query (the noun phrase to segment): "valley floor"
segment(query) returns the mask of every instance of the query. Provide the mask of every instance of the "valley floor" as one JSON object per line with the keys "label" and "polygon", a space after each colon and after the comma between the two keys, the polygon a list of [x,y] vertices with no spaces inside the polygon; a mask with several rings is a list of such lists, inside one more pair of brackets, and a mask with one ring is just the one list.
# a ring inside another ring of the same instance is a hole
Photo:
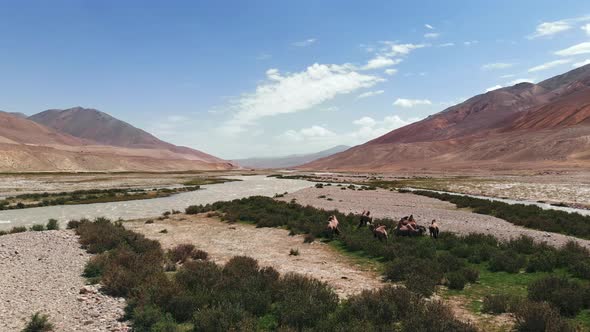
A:
{"label": "valley floor", "polygon": [[[205,250],[214,262],[224,264],[231,258],[235,256],[248,256],[254,258],[263,266],[272,266],[282,274],[293,272],[310,276],[330,284],[341,297],[359,293],[363,290],[376,288],[382,285],[381,276],[369,266],[356,264],[353,259],[341,254],[327,244],[317,241],[310,243],[305,243],[302,235],[289,236],[289,231],[275,228],[257,228],[253,225],[241,223],[229,224],[221,221],[217,218],[208,218],[203,215],[191,215],[177,214],[165,220],[156,220],[150,224],[145,224],[145,220],[124,223],[126,228],[143,234],[149,238],[157,240],[161,243],[164,249],[169,249],[177,245],[188,243],[195,245],[197,249]],[[298,250],[299,256],[290,255],[290,249]],[[167,233],[160,233],[163,229],[167,229]]]}
{"label": "valley floor", "polygon": [[49,321],[54,325],[55,331],[128,331],[127,325],[118,321],[123,314],[124,300],[106,296],[99,292],[96,286],[85,286],[85,280],[81,275],[85,264],[90,257],[79,245],[78,238],[73,231],[62,230],[58,231],[28,232],[0,236],[0,318],[0,331],[21,331],[34,313],[39,312],[49,315]]}

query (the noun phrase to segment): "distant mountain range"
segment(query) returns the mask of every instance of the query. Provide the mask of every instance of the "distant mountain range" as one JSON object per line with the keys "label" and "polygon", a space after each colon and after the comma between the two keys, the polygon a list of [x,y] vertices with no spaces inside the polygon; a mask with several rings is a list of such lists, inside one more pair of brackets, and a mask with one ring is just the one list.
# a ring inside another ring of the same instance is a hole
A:
{"label": "distant mountain range", "polygon": [[308,163],[301,168],[324,170],[370,170],[374,171],[403,170],[424,170],[499,169],[590,168],[590,64],[536,84],[522,83],[510,87],[502,88],[479,95],[420,121],[395,130],[366,143],[337,154]]}
{"label": "distant mountain range", "polygon": [[76,107],[64,110],[50,110],[28,117],[24,114],[0,112],[0,171],[20,172],[25,171],[157,171],[230,169],[236,167],[229,162],[194,149],[178,146],[162,141],[148,133],[98,110]]}
{"label": "distant mountain range", "polygon": [[333,148],[310,154],[298,154],[272,158],[258,158],[238,159],[232,161],[243,167],[248,168],[264,169],[279,168],[289,168],[301,165],[322,158],[344,151],[350,148],[350,146],[340,145]]}

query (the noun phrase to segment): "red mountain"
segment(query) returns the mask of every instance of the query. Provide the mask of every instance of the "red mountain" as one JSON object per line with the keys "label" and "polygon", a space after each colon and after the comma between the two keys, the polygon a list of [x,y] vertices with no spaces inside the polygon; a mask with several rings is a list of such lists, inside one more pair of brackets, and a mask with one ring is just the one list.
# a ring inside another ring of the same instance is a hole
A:
{"label": "red mountain", "polygon": [[426,169],[464,169],[476,167],[509,169],[520,168],[590,167],[590,64],[571,71],[536,84],[522,83],[479,95],[420,121],[398,129],[366,143],[343,152],[302,166],[307,169],[367,170]]}

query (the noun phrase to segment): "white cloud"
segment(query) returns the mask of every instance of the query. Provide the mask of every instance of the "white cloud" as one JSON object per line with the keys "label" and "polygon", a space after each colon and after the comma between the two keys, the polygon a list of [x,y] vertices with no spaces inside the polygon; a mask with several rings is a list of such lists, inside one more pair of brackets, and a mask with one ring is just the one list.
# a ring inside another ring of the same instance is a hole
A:
{"label": "white cloud", "polygon": [[455,46],[455,43],[451,42],[446,43],[440,44],[437,46],[442,47],[448,47]]}
{"label": "white cloud", "polygon": [[508,74],[500,76],[500,78],[511,78],[517,76],[513,74]]}
{"label": "white cloud", "polygon": [[361,74],[355,71],[353,67],[347,64],[343,65],[325,64],[313,64],[301,72],[282,74],[276,69],[269,69],[266,74],[268,80],[257,87],[255,92],[243,94],[233,104],[234,113],[232,118],[220,129],[227,134],[234,134],[244,131],[246,126],[254,124],[260,118],[302,111],[310,109],[334,98],[339,95],[351,93],[362,88],[368,88],[385,80],[376,76]]}
{"label": "white cloud", "polygon": [[583,25],[581,28],[582,30],[586,32],[586,34],[590,36],[590,24],[585,24],[587,25]]}
{"label": "white cloud", "polygon": [[369,91],[361,94],[357,96],[357,100],[358,99],[366,98],[379,95],[384,93],[384,90],[379,90],[375,91]]}
{"label": "white cloud", "polygon": [[187,121],[188,119],[187,117],[180,115],[171,115],[167,117],[167,121],[170,122],[174,123],[183,122]]}
{"label": "white cloud", "polygon": [[545,70],[561,65],[569,63],[573,60],[569,59],[560,59],[562,60],[557,60],[548,62],[528,69],[528,72],[536,72]]}
{"label": "white cloud", "polygon": [[481,67],[482,70],[496,70],[509,68],[513,66],[513,64],[511,63],[507,63],[499,62],[497,63],[492,63],[486,64]]}
{"label": "white cloud", "polygon": [[314,38],[310,38],[305,40],[292,43],[293,46],[300,47],[305,47],[310,46],[316,42],[318,40]]}
{"label": "white cloud", "polygon": [[432,104],[430,100],[426,99],[410,99],[398,98],[392,105],[404,108],[410,108],[421,105],[430,105]]}
{"label": "white cloud", "polygon": [[380,55],[368,61],[368,63],[364,66],[361,68],[364,70],[378,69],[379,68],[387,67],[398,64],[403,60],[399,59],[391,59],[391,58]]}
{"label": "white cloud", "polygon": [[590,59],[588,59],[572,64],[572,67],[577,68],[585,65],[590,64]]}
{"label": "white cloud", "polygon": [[390,68],[385,70],[385,74],[390,75],[390,76],[395,75],[398,71],[398,70],[394,68]]}
{"label": "white cloud", "polygon": [[578,44],[577,44],[565,49],[555,52],[556,55],[565,56],[569,56],[590,53],[590,42],[583,42]]}
{"label": "white cloud", "polygon": [[477,40],[474,40],[470,41],[466,41],[462,43],[466,46],[469,46],[474,45],[479,43],[479,41]]}
{"label": "white cloud", "polygon": [[328,137],[333,137],[337,135],[329,130],[321,126],[315,125],[308,128],[304,128],[298,131],[294,130],[289,130],[282,134],[281,136],[286,139],[292,141],[316,140]]}
{"label": "white cloud", "polygon": [[425,24],[425,26],[424,24],[425,28],[432,30],[435,28],[433,26],[429,24]]}
{"label": "white cloud", "polygon": [[552,36],[556,34],[561,32],[566,31],[572,28],[572,25],[564,20],[559,21],[549,22],[544,22],[540,24],[536,27],[536,32],[528,37],[530,39],[547,36]]}
{"label": "white cloud", "polygon": [[424,34],[424,37],[427,38],[433,39],[439,37],[440,35],[440,33],[428,33]]}
{"label": "white cloud", "polygon": [[390,56],[395,56],[406,55],[410,53],[411,51],[428,46],[427,44],[410,44],[412,43],[404,44],[398,44],[390,42],[385,42],[388,46],[387,55]]}
{"label": "white cloud", "polygon": [[534,79],[526,78],[519,78],[521,79],[516,79],[507,83],[506,85],[510,86],[515,85],[521,83],[534,83],[535,80]]}
{"label": "white cloud", "polygon": [[361,126],[373,127],[378,122],[373,119],[373,118],[366,116],[354,121],[353,120],[353,124]]}
{"label": "white cloud", "polygon": [[502,86],[500,85],[495,85],[495,86],[488,88],[485,90],[486,93],[492,91],[502,88]]}

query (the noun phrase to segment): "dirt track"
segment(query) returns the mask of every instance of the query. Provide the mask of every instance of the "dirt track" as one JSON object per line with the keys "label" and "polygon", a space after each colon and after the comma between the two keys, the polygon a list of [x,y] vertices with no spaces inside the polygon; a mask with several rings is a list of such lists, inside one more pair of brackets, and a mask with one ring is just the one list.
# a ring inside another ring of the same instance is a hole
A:
{"label": "dirt track", "polygon": [[[173,215],[171,219],[160,221],[156,221],[152,224],[145,224],[144,221],[129,222],[125,224],[126,228],[142,233],[148,237],[160,241],[164,248],[170,248],[178,244],[187,243],[192,243],[198,248],[208,252],[212,260],[218,263],[225,263],[232,257],[240,255],[249,256],[259,261],[261,266],[272,266],[281,273],[294,272],[311,276],[329,283],[342,298],[360,292],[365,289],[373,289],[382,285],[381,279],[378,273],[355,263],[352,258],[342,255],[326,244],[316,241],[310,244],[303,244],[303,236],[289,236],[288,230],[273,228],[257,228],[253,225],[241,224],[228,224],[217,219],[201,216]],[[300,256],[289,256],[291,248],[299,250]],[[166,228],[169,233],[163,234],[158,232]]]}

